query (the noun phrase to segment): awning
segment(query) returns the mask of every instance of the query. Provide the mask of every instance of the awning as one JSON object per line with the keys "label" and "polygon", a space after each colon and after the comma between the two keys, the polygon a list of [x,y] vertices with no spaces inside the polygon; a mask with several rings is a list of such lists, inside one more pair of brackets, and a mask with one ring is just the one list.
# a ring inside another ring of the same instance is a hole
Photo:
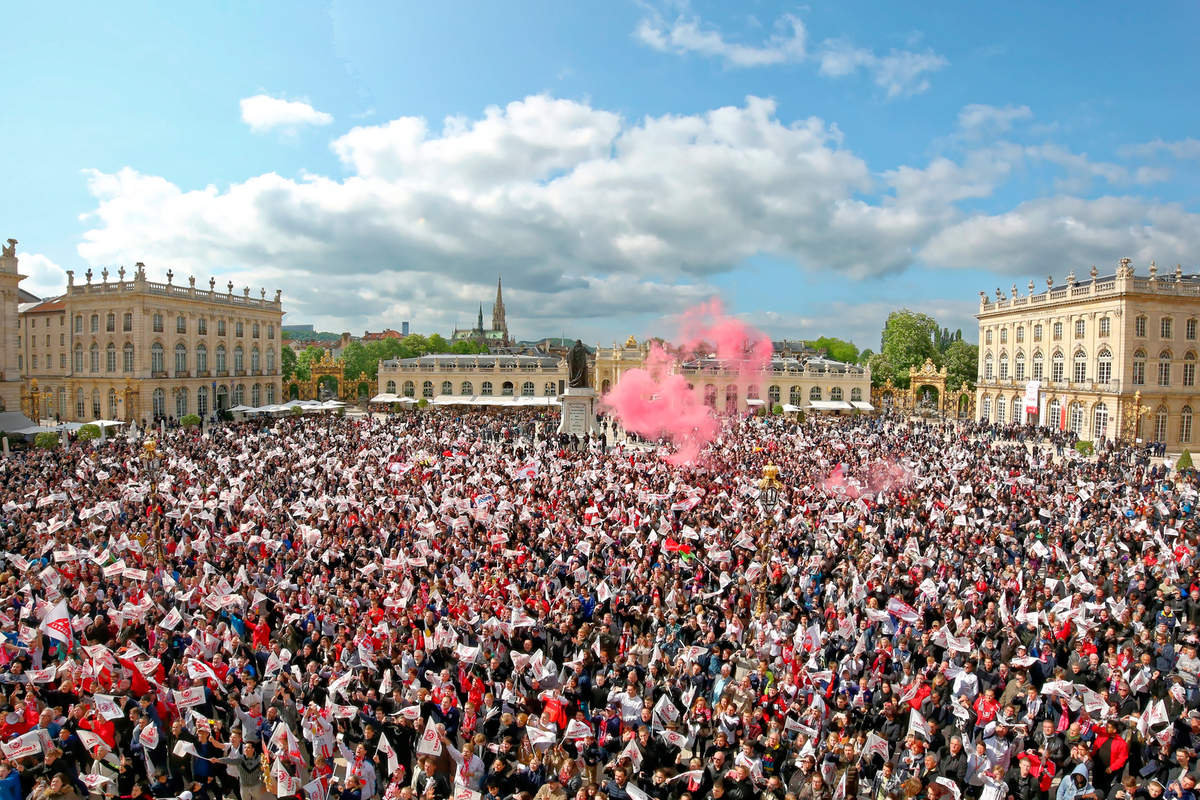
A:
{"label": "awning", "polygon": [[380,393],[369,400],[370,403],[391,403],[400,402],[400,398],[396,395],[391,393]]}
{"label": "awning", "polygon": [[810,402],[808,407],[817,410],[849,410],[853,408],[847,401],[828,401],[814,400]]}
{"label": "awning", "polygon": [[795,413],[801,411],[801,409],[799,406],[788,403],[789,404],[783,404],[782,408],[785,413]]}
{"label": "awning", "polygon": [[875,410],[873,405],[871,403],[863,401],[850,401],[854,408],[865,411],[871,411]]}
{"label": "awning", "polygon": [[243,413],[250,412],[257,410],[255,408],[244,405],[238,405],[228,409],[231,412]]}
{"label": "awning", "polygon": [[99,419],[98,420],[94,420],[87,424],[95,425],[101,428],[122,426],[128,423],[123,421]]}
{"label": "awning", "polygon": [[764,405],[764,401],[760,399],[756,398],[748,398],[745,403],[749,406],[759,406]]}

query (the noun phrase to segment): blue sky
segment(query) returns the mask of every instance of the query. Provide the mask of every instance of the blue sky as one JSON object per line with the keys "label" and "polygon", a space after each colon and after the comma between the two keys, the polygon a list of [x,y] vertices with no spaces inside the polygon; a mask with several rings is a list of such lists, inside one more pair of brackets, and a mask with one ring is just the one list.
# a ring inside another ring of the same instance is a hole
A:
{"label": "blue sky", "polygon": [[564,332],[600,342],[665,332],[674,313],[712,295],[775,336],[841,335],[875,348],[882,319],[898,305],[925,310],[973,338],[978,291],[1002,289],[1132,258],[1140,272],[1151,262],[1200,272],[1200,165],[1194,36],[1200,12],[1194,3],[1120,4],[704,3],[204,3],[181,13],[168,5],[119,3],[62,10],[31,3],[8,12],[1,131],[8,190],[0,198],[1,237],[17,237],[28,288],[45,296],[66,282],[61,270],[146,263],[153,277],[166,272],[283,291],[289,321],[359,332],[409,320],[422,333],[468,324],[503,273],[511,330],[522,339]]}

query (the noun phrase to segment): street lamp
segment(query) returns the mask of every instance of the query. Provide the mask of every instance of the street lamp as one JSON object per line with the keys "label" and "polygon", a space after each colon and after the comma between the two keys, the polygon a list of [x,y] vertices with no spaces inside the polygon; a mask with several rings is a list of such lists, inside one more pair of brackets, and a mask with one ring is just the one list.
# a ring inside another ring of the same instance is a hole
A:
{"label": "street lamp", "polygon": [[758,597],[756,605],[756,616],[760,616],[766,612],[766,592],[768,584],[768,538],[774,526],[773,512],[779,501],[780,491],[785,487],[778,479],[779,469],[776,465],[769,463],[763,466],[762,477],[758,483],[760,490],[760,502],[765,513],[764,530],[764,538],[759,552],[762,574],[757,586]]}
{"label": "street lamp", "polygon": [[[152,501],[157,491],[158,474],[161,464],[155,440],[149,438],[144,442],[139,458],[145,469],[149,480],[150,488],[150,497]],[[161,535],[147,534],[147,539],[153,538],[157,557],[161,562],[162,556]],[[148,541],[142,543],[144,548],[148,545]]]}

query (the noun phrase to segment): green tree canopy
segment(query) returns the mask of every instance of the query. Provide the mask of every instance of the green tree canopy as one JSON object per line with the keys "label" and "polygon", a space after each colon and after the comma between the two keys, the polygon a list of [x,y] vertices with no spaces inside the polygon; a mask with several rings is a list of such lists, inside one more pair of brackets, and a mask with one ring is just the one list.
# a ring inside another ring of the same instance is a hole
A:
{"label": "green tree canopy", "polygon": [[978,346],[970,344],[958,338],[950,343],[946,349],[943,358],[944,365],[947,371],[947,390],[958,390],[965,383],[973,385],[977,379],[978,359]]}
{"label": "green tree canopy", "polygon": [[[936,365],[941,360],[936,345],[939,333],[939,327],[936,321],[929,315],[904,309],[889,314],[882,331],[881,340],[880,366],[891,370],[887,375],[881,374],[877,376],[881,383],[890,375],[897,386],[907,388],[909,384],[908,369],[913,366],[920,366],[928,358],[933,359]],[[873,366],[873,378],[877,377]]]}
{"label": "green tree canopy", "polygon": [[853,343],[839,338],[823,336],[814,340],[809,340],[807,344],[817,350],[825,353],[827,357],[834,360],[852,364],[857,363],[859,356],[859,350]]}
{"label": "green tree canopy", "polygon": [[282,377],[285,382],[290,381],[295,371],[297,360],[297,356],[294,350],[288,345],[284,345],[280,350],[281,371]]}

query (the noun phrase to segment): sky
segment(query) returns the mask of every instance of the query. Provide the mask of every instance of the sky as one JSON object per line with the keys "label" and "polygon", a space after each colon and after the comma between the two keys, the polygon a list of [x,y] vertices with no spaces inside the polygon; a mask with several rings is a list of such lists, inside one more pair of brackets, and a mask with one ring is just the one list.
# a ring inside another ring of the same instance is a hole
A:
{"label": "sky", "polygon": [[600,344],[665,333],[682,310],[711,297],[776,338],[839,336],[878,350],[881,323],[895,307],[923,311],[975,341],[979,290],[1027,293],[1027,282],[1111,269],[1126,256],[1143,275],[1150,262],[1200,272],[1200,111],[1197,104],[1199,6],[1193,3],[927,3],[625,2],[230,2],[159,4],[24,4],[6,13],[6,64],[0,78],[0,141],[7,191],[0,193],[0,238],[17,238],[25,288],[43,297],[62,292],[65,274],[145,263],[151,279],[187,278],[283,291],[285,322],[354,333],[409,324],[423,334],[470,326],[502,274],[510,333],[522,340],[564,334]]}

